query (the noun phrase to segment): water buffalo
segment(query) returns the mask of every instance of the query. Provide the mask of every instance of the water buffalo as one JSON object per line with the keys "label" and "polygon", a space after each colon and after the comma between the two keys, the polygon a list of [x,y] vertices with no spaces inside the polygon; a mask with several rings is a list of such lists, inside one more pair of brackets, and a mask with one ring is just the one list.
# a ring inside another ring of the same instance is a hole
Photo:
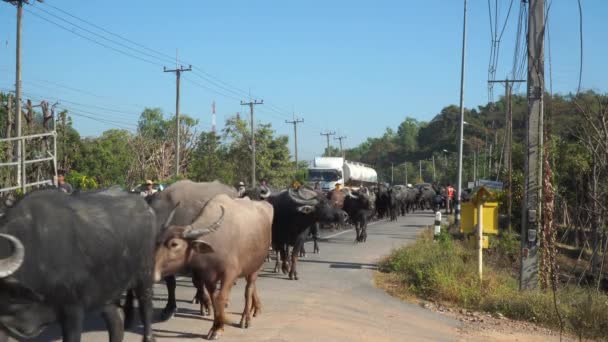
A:
{"label": "water buffalo", "polygon": [[[234,281],[240,277],[245,277],[247,283],[245,291],[246,300],[240,324],[241,328],[251,327],[251,317],[260,313],[261,307],[255,284],[258,272],[263,264],[271,243],[271,229],[273,218],[273,206],[266,202],[247,199],[233,199],[226,195],[221,194],[208,201],[200,212],[200,215],[187,225],[171,225],[161,236],[155,259],[155,279],[160,280],[162,276],[173,274],[185,268],[191,270],[194,282],[200,292],[204,285],[211,296],[214,314],[214,323],[208,334],[207,339],[218,339],[223,332],[226,319],[224,311]],[[221,281],[221,288],[216,290],[217,281]]]}
{"label": "water buffalo", "polygon": [[[164,190],[146,198],[147,201],[156,213],[157,219],[157,224],[161,224],[166,221],[173,209],[175,210],[172,222],[175,225],[185,225],[190,224],[199,212],[201,207],[217,194],[225,194],[232,198],[238,197],[237,191],[232,187],[221,183],[217,181],[211,182],[203,182],[199,183],[188,180],[182,180],[171,185]],[[167,303],[161,314],[161,320],[169,320],[175,313],[177,309],[175,294],[177,284],[175,276],[171,275],[164,279],[166,283],[168,294],[168,298]],[[198,293],[196,297],[204,299],[204,293]]]}
{"label": "water buffalo", "polygon": [[383,218],[389,214],[390,206],[390,196],[388,187],[383,184],[379,184],[375,189],[376,201],[376,209],[379,220]]}
{"label": "water buffalo", "polygon": [[388,207],[388,212],[390,221],[397,221],[399,203],[400,199],[399,197],[400,193],[394,189],[389,187],[388,192],[388,200],[389,198]]}
{"label": "water buffalo", "polygon": [[432,208],[435,196],[436,196],[436,192],[432,186],[424,186],[426,187],[421,187],[420,190],[418,198],[418,204],[420,209],[427,209],[427,210]]}
{"label": "water buffalo", "polygon": [[[274,250],[279,252],[282,262],[282,269],[285,274],[289,271],[289,278],[298,280],[296,264],[300,250],[310,232],[310,228],[317,222],[324,223],[344,223],[348,215],[342,210],[333,208],[325,196],[306,186],[303,186],[296,190],[292,188],[270,196],[269,201],[274,206],[274,219],[272,225],[272,245]],[[289,267],[287,260],[287,249],[290,245],[294,247],[291,254],[291,267]],[[278,266],[279,258],[275,267],[275,272],[278,272]]]}
{"label": "water buffalo", "polygon": [[373,216],[373,211],[372,202],[369,196],[364,192],[351,192],[349,191],[344,201],[344,210],[349,216],[350,222],[355,226],[356,234],[355,242],[366,242],[367,234],[366,232],[368,220]]}
{"label": "water buffalo", "polygon": [[144,341],[154,341],[151,325],[154,247],[157,233],[155,215],[143,198],[115,190],[73,196],[54,190],[40,190],[27,195],[7,211],[0,228],[0,258],[9,254],[8,250],[13,250],[12,257],[0,261],[0,336],[4,332],[19,339],[31,338],[38,335],[47,325],[56,322],[61,324],[63,341],[80,341],[85,313],[101,310],[109,332],[110,341],[121,341],[123,337],[123,323],[116,304],[124,290],[133,289],[137,297],[144,328]]}

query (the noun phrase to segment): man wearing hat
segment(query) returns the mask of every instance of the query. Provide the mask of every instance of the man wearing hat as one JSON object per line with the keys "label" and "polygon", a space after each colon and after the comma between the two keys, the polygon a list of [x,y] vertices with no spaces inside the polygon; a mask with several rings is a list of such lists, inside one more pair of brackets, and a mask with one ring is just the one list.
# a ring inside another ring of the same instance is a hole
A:
{"label": "man wearing hat", "polygon": [[244,182],[241,181],[238,183],[237,190],[239,197],[243,197],[246,191],[246,188]]}
{"label": "man wearing hat", "polygon": [[143,197],[146,197],[151,195],[157,192],[153,187],[154,184],[152,180],[146,180],[145,185],[145,190],[144,190],[139,194]]}

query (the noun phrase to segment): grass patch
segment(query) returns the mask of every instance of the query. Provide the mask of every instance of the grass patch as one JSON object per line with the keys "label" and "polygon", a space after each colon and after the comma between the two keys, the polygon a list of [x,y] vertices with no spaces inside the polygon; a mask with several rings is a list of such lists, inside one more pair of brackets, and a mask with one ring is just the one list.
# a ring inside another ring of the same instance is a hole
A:
{"label": "grass patch", "polygon": [[[475,251],[469,249],[459,241],[455,240],[448,234],[443,232],[435,242],[431,230],[426,230],[414,244],[398,249],[380,263],[380,271],[389,274],[384,279],[385,283],[391,284],[390,293],[398,297],[409,298],[417,296],[427,300],[448,302],[470,310],[477,310],[492,313],[501,313],[509,318],[534,322],[552,328],[560,328],[560,321],[556,312],[552,292],[532,291],[519,292],[518,281],[511,266],[517,255],[518,244],[516,236],[507,236],[495,242],[492,249],[488,254],[494,254],[484,266],[483,282],[478,279]],[[565,330],[582,338],[606,338],[608,334],[608,295],[587,288],[562,288],[556,294],[557,305]]]}

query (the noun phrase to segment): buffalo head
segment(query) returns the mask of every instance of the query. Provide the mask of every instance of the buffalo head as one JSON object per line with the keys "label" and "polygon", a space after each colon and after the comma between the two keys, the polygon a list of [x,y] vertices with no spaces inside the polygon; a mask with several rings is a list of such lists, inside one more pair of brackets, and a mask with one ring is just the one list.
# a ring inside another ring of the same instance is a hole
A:
{"label": "buffalo head", "polygon": [[25,250],[23,245],[20,240],[15,237],[11,235],[4,234],[0,234],[0,240],[4,239],[9,242],[12,247],[13,251],[11,255],[3,259],[0,259],[0,279],[5,278],[11,275],[19,269],[22,264],[24,260],[24,256]]}
{"label": "buffalo head", "polygon": [[220,228],[223,222],[225,213],[225,208],[220,204],[221,213],[218,219],[211,223],[205,223],[203,218],[208,202],[202,208],[199,214],[189,225],[183,226],[171,225],[171,220],[175,211],[179,205],[177,205],[169,216],[165,224],[167,228],[161,235],[158,241],[155,257],[155,280],[159,281],[163,276],[176,273],[189,261],[193,252],[198,253],[209,253],[214,251],[211,245],[200,238],[216,231]]}
{"label": "buffalo head", "polygon": [[300,187],[298,190],[290,189],[288,191],[289,196],[292,201],[296,203],[296,210],[300,213],[306,215],[312,215],[315,221],[337,223],[343,224],[348,219],[348,215],[341,209],[334,208],[326,197],[307,187]]}

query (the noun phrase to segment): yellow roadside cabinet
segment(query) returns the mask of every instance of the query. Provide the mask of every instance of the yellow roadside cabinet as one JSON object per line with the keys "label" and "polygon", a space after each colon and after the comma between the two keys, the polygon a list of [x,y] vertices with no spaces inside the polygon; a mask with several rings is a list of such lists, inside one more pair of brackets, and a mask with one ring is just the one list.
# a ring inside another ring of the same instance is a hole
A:
{"label": "yellow roadside cabinet", "polygon": [[479,215],[478,210],[481,205],[482,210],[481,215],[482,218],[483,248],[489,248],[489,242],[488,235],[499,235],[499,212],[498,203],[494,201],[495,197],[491,191],[482,186],[477,189],[471,197],[471,202],[462,203],[461,208],[461,217],[460,232],[468,237],[468,240],[472,247],[476,246],[476,237],[474,233],[477,231],[478,219]]}
{"label": "yellow roadside cabinet", "polygon": [[495,201],[495,195],[485,187],[481,185],[473,194],[471,198],[471,202],[463,205],[465,209],[461,211],[461,232],[469,237],[469,243],[473,245],[477,251],[478,270],[480,281],[482,280],[483,256],[483,248],[489,248],[488,238],[488,234],[498,235],[498,205]]}

